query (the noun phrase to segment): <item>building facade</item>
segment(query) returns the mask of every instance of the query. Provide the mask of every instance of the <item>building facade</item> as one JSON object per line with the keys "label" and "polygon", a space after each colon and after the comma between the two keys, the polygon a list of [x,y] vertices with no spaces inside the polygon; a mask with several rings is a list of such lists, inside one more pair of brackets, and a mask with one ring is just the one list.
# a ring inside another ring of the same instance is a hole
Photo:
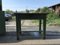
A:
{"label": "building facade", "polygon": [[57,14],[60,16],[60,3],[49,7],[51,9]]}

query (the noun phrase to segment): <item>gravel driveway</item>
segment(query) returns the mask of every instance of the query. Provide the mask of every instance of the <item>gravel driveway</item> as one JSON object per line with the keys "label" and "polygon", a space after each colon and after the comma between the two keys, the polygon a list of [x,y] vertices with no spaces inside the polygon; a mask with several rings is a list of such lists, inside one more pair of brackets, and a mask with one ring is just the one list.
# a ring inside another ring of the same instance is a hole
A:
{"label": "gravel driveway", "polygon": [[[51,26],[47,27],[47,31],[46,36],[47,39],[45,40],[39,39],[41,38],[37,39],[32,39],[34,38],[30,39],[31,38],[27,39],[29,38],[24,39],[23,40],[24,36],[20,36],[20,40],[18,42],[16,39],[16,23],[14,22],[6,22],[6,32],[7,30],[6,36],[1,36],[0,39],[0,45],[60,45],[60,27],[56,26]],[[22,31],[30,31],[28,30],[33,31],[39,31],[39,27],[37,26],[22,26]],[[33,35],[37,34],[39,37],[41,35],[38,35],[39,34],[34,32]],[[13,24],[13,25],[12,26],[12,24]],[[28,32],[28,34],[29,34],[29,33]],[[22,38],[21,39],[21,37],[22,37]]]}

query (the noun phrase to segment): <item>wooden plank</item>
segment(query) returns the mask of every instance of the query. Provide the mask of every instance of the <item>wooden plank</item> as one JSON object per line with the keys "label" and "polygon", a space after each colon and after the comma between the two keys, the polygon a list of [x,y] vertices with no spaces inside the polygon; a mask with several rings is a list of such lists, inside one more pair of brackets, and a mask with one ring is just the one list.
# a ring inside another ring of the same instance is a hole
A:
{"label": "wooden plank", "polygon": [[20,28],[19,30],[20,26],[19,19],[18,15],[16,15],[16,28],[17,36],[17,40],[19,40],[19,35],[20,33],[19,32]]}
{"label": "wooden plank", "polygon": [[21,29],[21,19],[19,19],[20,26],[19,24],[20,27],[19,28],[20,36],[22,34]]}
{"label": "wooden plank", "polygon": [[28,20],[35,19],[43,19],[46,15],[48,13],[15,13],[13,14],[20,16],[18,17],[24,20]]}
{"label": "wooden plank", "polygon": [[43,19],[43,29],[42,38],[45,39],[46,39],[46,19],[47,18]]}
{"label": "wooden plank", "polygon": [[41,19],[39,19],[39,32],[41,35]]}

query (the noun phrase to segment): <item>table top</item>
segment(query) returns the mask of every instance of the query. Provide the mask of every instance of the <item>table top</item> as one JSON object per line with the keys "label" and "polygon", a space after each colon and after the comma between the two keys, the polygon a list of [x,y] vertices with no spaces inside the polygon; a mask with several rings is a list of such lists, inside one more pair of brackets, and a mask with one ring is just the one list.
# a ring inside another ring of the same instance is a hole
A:
{"label": "table top", "polygon": [[43,14],[41,15],[45,15],[49,13],[13,13],[19,15],[19,14],[26,15],[24,14],[29,15],[27,14],[34,15],[32,14],[38,15],[36,14],[40,15]]}
{"label": "table top", "polygon": [[24,19],[42,19],[46,18],[46,17],[48,13],[13,13],[17,16],[19,17],[17,18]]}

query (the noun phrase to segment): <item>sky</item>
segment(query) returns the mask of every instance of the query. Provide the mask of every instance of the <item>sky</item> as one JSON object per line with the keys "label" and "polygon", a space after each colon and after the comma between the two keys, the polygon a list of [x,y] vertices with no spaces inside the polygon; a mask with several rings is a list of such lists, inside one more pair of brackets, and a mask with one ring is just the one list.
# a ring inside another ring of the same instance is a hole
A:
{"label": "sky", "polygon": [[47,7],[60,3],[60,0],[2,0],[2,8],[4,11],[8,9],[15,11],[17,10],[18,11],[29,9],[35,9],[44,7],[48,6]]}

